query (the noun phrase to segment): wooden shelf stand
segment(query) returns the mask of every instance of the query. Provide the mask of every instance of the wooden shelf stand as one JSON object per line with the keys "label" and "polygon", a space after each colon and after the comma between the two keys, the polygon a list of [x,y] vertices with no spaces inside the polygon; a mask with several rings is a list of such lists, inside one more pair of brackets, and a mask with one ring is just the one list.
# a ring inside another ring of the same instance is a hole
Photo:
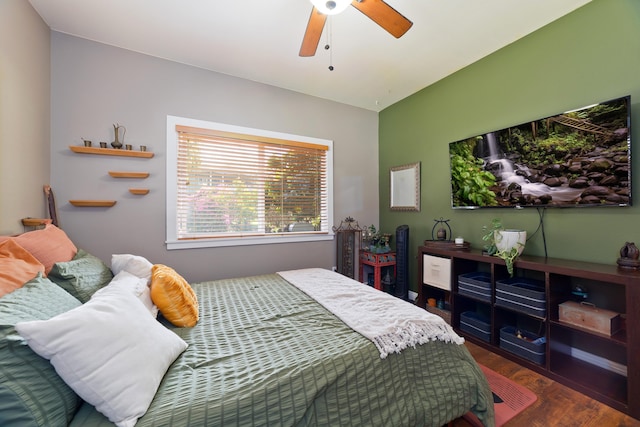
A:
{"label": "wooden shelf stand", "polygon": [[359,260],[359,277],[361,282],[368,283],[368,275],[365,270],[365,266],[372,267],[373,283],[374,288],[378,290],[384,290],[382,282],[382,271],[386,268],[391,268],[393,271],[393,278],[395,281],[396,273],[396,252],[377,253],[361,250]]}

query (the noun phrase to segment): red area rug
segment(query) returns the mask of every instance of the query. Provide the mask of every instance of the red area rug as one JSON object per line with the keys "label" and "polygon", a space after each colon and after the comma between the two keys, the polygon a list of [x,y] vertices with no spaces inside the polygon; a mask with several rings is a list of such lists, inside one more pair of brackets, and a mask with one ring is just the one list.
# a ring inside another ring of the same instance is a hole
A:
{"label": "red area rug", "polygon": [[[533,392],[509,379],[482,365],[479,365],[487,378],[490,387],[493,393],[495,414],[495,426],[498,427],[502,426],[537,400],[537,396]],[[473,414],[469,413],[463,417],[473,425],[481,427],[482,425]]]}

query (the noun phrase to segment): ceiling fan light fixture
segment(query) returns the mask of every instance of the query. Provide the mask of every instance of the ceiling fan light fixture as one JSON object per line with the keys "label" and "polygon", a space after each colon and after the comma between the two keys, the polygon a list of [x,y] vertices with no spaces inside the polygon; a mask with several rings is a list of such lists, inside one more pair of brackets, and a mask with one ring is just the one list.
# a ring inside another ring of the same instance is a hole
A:
{"label": "ceiling fan light fixture", "polygon": [[342,12],[351,4],[352,0],[310,0],[311,2],[318,11],[326,15],[334,15],[338,14]]}

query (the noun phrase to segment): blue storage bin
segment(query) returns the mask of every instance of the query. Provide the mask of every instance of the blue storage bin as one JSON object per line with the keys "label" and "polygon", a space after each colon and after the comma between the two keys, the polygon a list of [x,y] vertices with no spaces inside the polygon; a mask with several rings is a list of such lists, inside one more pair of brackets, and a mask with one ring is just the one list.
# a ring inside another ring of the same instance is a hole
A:
{"label": "blue storage bin", "polygon": [[[506,326],[500,329],[500,346],[501,348],[539,365],[543,365],[545,362],[546,340],[545,339],[527,331],[510,326]],[[517,336],[518,330],[524,339]]]}
{"label": "blue storage bin", "polygon": [[491,333],[491,328],[490,321],[487,317],[475,312],[469,311],[461,313],[460,324],[460,328],[461,330],[485,341],[490,343]]}
{"label": "blue storage bin", "polygon": [[500,306],[543,318],[546,317],[546,299],[544,282],[523,278],[512,278],[510,279],[496,281],[496,298],[495,302],[496,306]]}
{"label": "blue storage bin", "polygon": [[492,293],[491,292],[491,274],[484,272],[474,272],[458,275],[458,294],[469,296],[481,300],[491,302]]}

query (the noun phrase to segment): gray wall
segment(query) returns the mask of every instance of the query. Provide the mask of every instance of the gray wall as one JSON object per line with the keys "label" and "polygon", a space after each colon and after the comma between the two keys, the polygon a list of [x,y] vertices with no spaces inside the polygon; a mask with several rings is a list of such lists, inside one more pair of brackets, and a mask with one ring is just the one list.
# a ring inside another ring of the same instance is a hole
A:
{"label": "gray wall", "polygon": [[[283,269],[335,265],[335,243],[331,241],[312,243],[282,244],[167,251],[165,245],[166,115],[172,115],[334,140],[334,219],[337,223],[350,214],[363,225],[378,222],[378,117],[377,113],[145,55],[59,33],[51,34],[52,101],[51,124],[51,181],[56,197],[61,226],[80,247],[109,262],[112,253],[132,253],[144,256],[153,262],[170,265],[192,282],[211,279],[267,273]],[[87,155],[70,152],[68,145],[81,145],[81,138],[91,139],[95,145],[100,141],[112,142],[114,122],[127,127],[125,142],[138,146],[144,144],[156,155],[151,159]],[[114,199],[118,202],[113,208],[77,208],[67,202],[71,199]],[[110,178],[110,171],[150,171],[150,177],[142,181]],[[128,187],[150,187],[150,193],[145,196],[130,195]]]}
{"label": "gray wall", "polygon": [[49,183],[50,95],[50,31],[28,2],[23,0],[0,0],[0,234],[13,234],[24,231],[20,219],[24,217],[43,217],[46,213],[42,185]]}

